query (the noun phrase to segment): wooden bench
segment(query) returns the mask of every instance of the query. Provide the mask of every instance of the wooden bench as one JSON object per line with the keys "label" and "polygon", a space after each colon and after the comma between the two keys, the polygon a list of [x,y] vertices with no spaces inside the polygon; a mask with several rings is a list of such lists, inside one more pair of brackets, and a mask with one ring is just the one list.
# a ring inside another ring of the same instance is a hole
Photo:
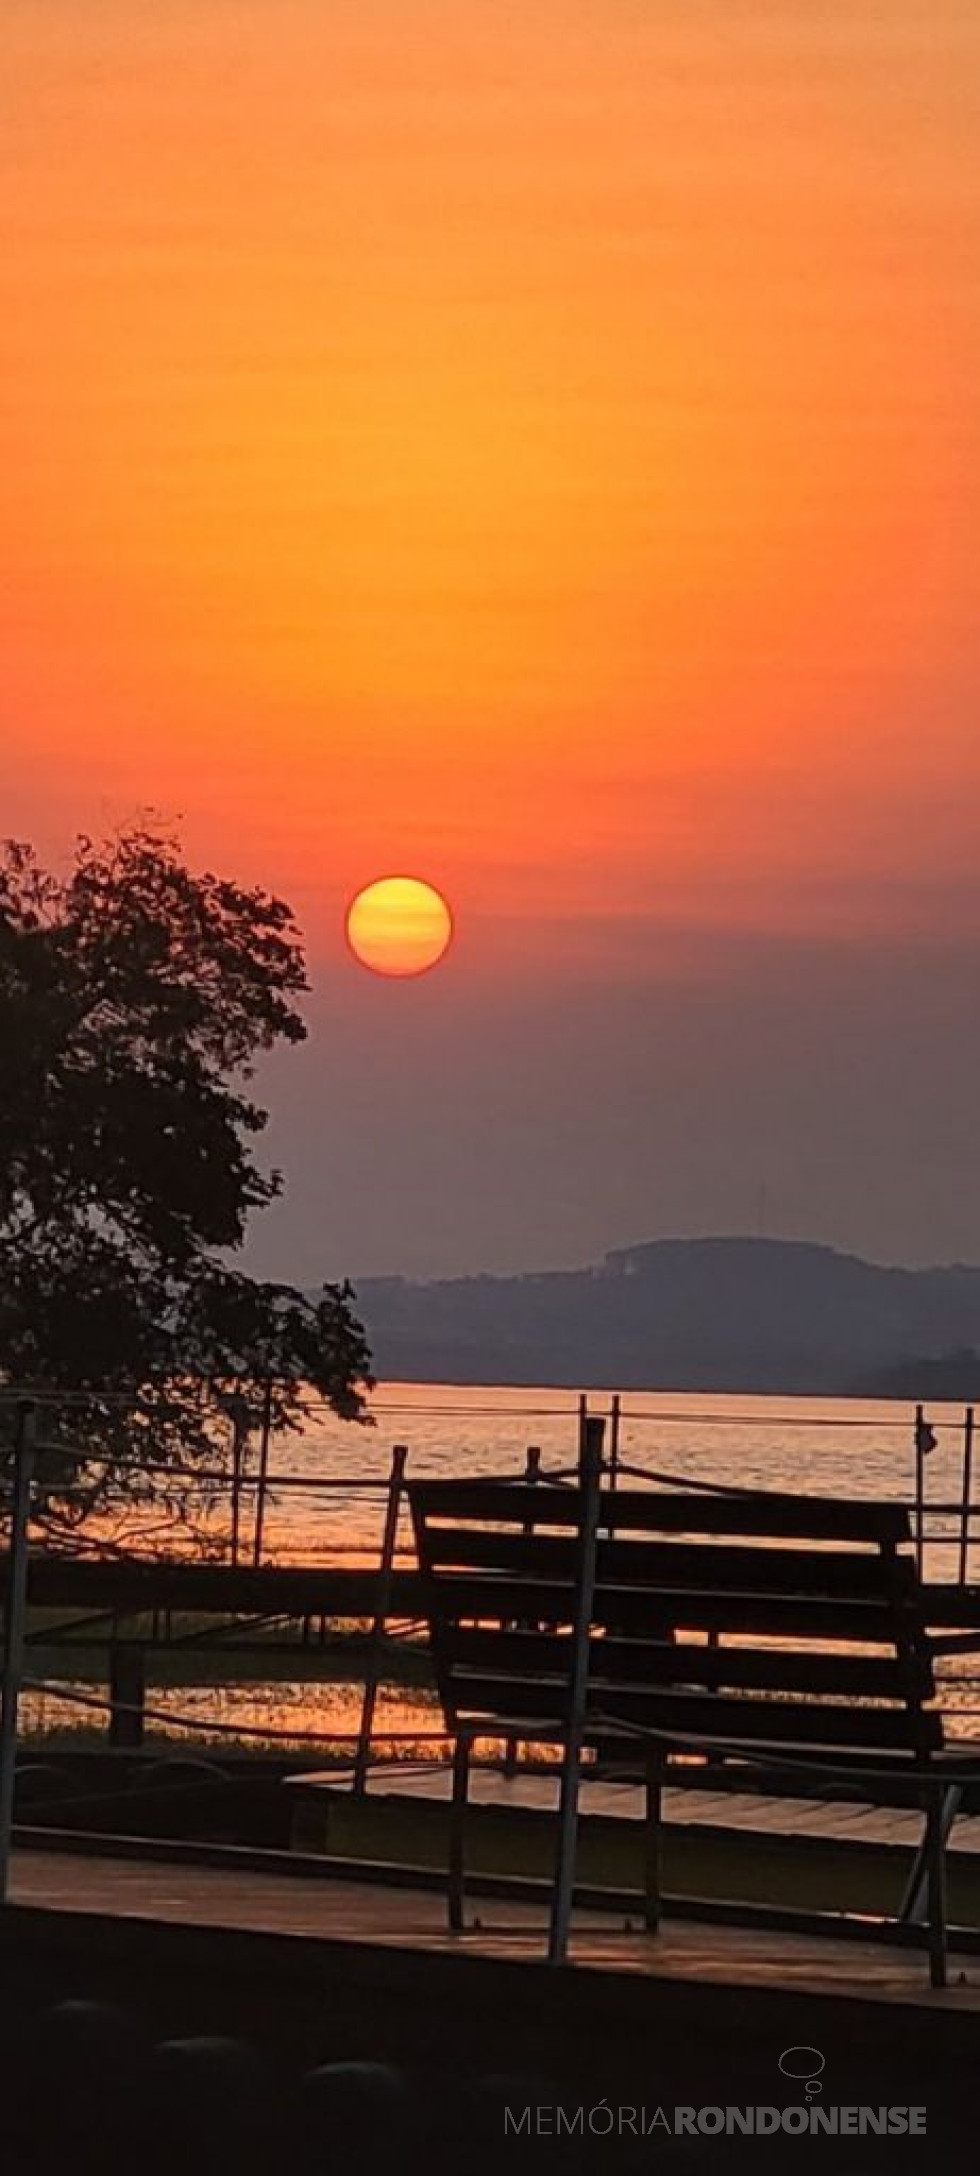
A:
{"label": "wooden bench", "polygon": [[945,1842],[972,1761],[969,1748],[947,1748],[934,1697],[933,1661],[905,1509],[895,1504],[762,1493],[696,1494],[602,1486],[597,1452],[585,1459],[579,1487],[474,1480],[415,1482],[407,1488],[428,1606],[435,1671],[448,1731],[455,1744],[448,1897],[451,1926],[463,1928],[463,1839],[471,1753],[477,1739],[561,1746],[558,1849],[551,1901],[549,1956],[564,1958],[572,1899],[580,1766],[584,1750],[646,1780],[645,1918],[651,1930],[660,1919],[661,1796],[666,1763],[675,1755],[721,1760],[807,1791],[842,1783],[875,1803],[917,1803],[925,1814],[924,1836],[900,1916],[910,1926],[925,1920],[933,1985],[945,1984]]}

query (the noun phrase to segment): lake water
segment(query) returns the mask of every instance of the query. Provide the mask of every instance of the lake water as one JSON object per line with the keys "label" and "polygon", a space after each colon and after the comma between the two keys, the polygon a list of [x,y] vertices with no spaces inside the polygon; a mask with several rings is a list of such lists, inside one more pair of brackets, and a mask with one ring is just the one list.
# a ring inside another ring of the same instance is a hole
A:
{"label": "lake water", "polygon": [[[372,1427],[346,1425],[324,1411],[312,1412],[302,1432],[272,1445],[262,1560],[353,1563],[376,1561],[384,1522],[387,1478],[395,1444],[408,1446],[408,1475],[516,1474],[524,1470],[528,1446],[538,1446],[545,1473],[575,1465],[579,1422],[578,1396],[562,1389],[388,1384],[372,1400]],[[620,1461],[664,1480],[730,1484],[816,1494],[913,1500],[915,1488],[914,1410],[892,1402],[650,1392],[632,1392],[622,1399],[619,1438]],[[181,1716],[192,1735],[220,1743],[222,1731],[243,1730],[286,1735],[298,1748],[339,1743],[331,1734],[356,1729],[360,1696],[345,1685],[286,1684],[182,1687],[150,1695],[169,1720],[150,1727],[168,1737],[182,1734]],[[958,1505],[962,1488],[964,1409],[937,1405],[927,1414],[938,1441],[925,1463],[928,1503]],[[378,1731],[407,1731],[405,1752],[419,1751],[439,1717],[428,1698],[388,1685],[379,1700]],[[957,1576],[960,1520],[950,1510],[930,1516],[926,1569],[933,1578]],[[57,1728],[84,1715],[53,1694],[31,1696],[27,1720],[43,1729]],[[247,1462],[240,1537],[241,1557],[250,1560],[253,1539],[257,1442]],[[215,1548],[229,1545],[230,1521],[227,1498],[208,1509],[196,1507]],[[951,1669],[950,1701],[964,1711],[976,1698],[968,1661]],[[609,1392],[589,1393],[589,1410],[608,1419],[611,1403]],[[400,1527],[399,1555],[411,1559],[407,1520]],[[980,1578],[980,1553],[971,1550],[969,1572]]]}
{"label": "lake water", "polygon": [[[264,1553],[279,1561],[337,1559],[376,1553],[384,1520],[384,1488],[395,1443],[407,1445],[410,1476],[522,1472],[529,1445],[540,1448],[543,1471],[573,1467],[578,1440],[578,1398],[568,1390],[403,1384],[386,1386],[372,1401],[373,1427],[348,1426],[321,1412],[312,1414],[301,1436],[282,1438],[273,1446],[270,1493],[264,1527]],[[894,1402],[634,1392],[621,1400],[619,1452],[622,1463],[663,1478],[832,1495],[913,1500],[915,1487],[914,1410]],[[962,1480],[964,1416],[962,1408],[937,1406],[928,1413],[938,1441],[925,1466],[929,1498],[937,1502],[959,1502]],[[611,1395],[601,1391],[588,1394],[589,1411],[606,1418],[609,1445]]]}

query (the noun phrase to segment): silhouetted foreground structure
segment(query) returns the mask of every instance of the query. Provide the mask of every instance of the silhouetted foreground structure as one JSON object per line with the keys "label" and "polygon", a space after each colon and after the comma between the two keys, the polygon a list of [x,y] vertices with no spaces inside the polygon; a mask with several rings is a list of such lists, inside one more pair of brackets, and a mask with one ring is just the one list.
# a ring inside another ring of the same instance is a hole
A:
{"label": "silhouetted foreground structure", "polygon": [[662,1917],[662,1793],[670,1760],[725,1762],[751,1791],[761,1770],[779,1787],[850,1788],[873,1803],[919,1803],[926,1828],[899,1917],[906,1927],[926,1923],[933,1985],[946,1984],[945,1841],[966,1780],[980,1776],[980,1756],[964,1745],[945,1747],[942,1717],[927,1705],[936,1696],[932,1659],[907,1510],[898,1505],[769,1494],[693,1495],[602,1486],[602,1421],[588,1423],[579,1487],[518,1487],[502,1481],[420,1482],[409,1488],[428,1600],[436,1673],[456,1756],[449,1878],[450,1924],[463,1927],[463,1854],[470,1760],[477,1740],[548,1742],[562,1749],[562,1783],[549,1949],[553,1962],[564,1957],[572,1898],[582,1756],[589,1749],[614,1772],[645,1775],[647,1800],[643,1911],[652,1932]]}
{"label": "silhouetted foreground structure", "polygon": [[[572,1928],[572,1970],[542,1973],[543,1906],[512,1882],[478,1884],[482,1925],[460,1942],[441,1921],[442,1872],[407,1889],[405,1868],[298,1864],[273,1871],[263,1852],[36,1834],[14,1866],[13,1904],[0,1914],[0,2008],[15,2171],[212,2173],[218,2166],[381,2169],[506,2168],[514,2152],[570,2168],[757,2168],[759,2143],[746,2137],[625,2135],[557,2128],[556,2110],[581,2119],[583,2101],[613,2108],[761,2106],[805,2113],[801,2090],[778,2067],[787,2045],[819,2049],[838,2103],[930,2107],[929,2139],[902,2141],[903,2167],[951,2148],[967,2109],[980,2036],[980,1984],[976,1940],[959,1947],[949,1992],[929,1994],[919,1960],[880,1943],[804,1942],[758,1924],[747,1935],[711,1911],[657,1936],[624,1933],[621,1902],[581,1897]],[[752,1632],[794,1638],[794,1623],[768,1621],[785,1603],[858,1642],[870,1625],[843,1617],[907,1604],[915,1564],[896,1574],[892,1559],[909,1526],[902,1507],[830,1506],[823,1561],[788,1598],[783,1529],[757,1536]],[[567,1481],[465,1483],[473,1506],[495,1529],[502,1499],[527,1559],[498,1619],[501,1639],[545,1637],[575,1616],[551,1535],[537,1531],[560,1496],[573,1555],[588,1531]],[[621,1623],[603,1618],[606,1639],[630,1643],[636,1578],[607,1579],[606,1554],[633,1547],[622,1523],[666,1522],[679,1552],[692,1550],[677,1529],[700,1519],[748,1534],[782,1501],[785,1521],[821,1519],[815,1503],[706,1490],[694,1505],[672,1490],[632,1490],[625,1467],[594,1507],[599,1587],[616,1587]],[[711,1633],[732,1633],[732,1597],[747,1590],[732,1531],[713,1565],[674,1560],[692,1576],[659,1583],[683,1609],[644,1636],[667,1649],[668,1680],[655,1697],[722,1695],[736,1661],[711,1646]],[[191,1565],[195,1603],[261,1611],[263,1597],[322,1610],[332,1573],[307,1566],[295,1587],[272,1587],[289,1572]],[[853,2147],[794,2137],[793,2156],[848,2173],[894,2167],[895,2138],[875,2133]],[[65,1566],[119,1585],[124,1608],[153,1610],[152,1582],[185,1575],[180,1566]],[[398,1603],[392,1565],[367,1576],[378,1621]],[[859,1579],[834,1545],[864,1538],[880,1566]],[[916,1660],[897,1642],[894,1685],[903,1715]],[[681,1625],[708,1632],[677,1678],[675,1636]],[[467,1578],[501,1574],[494,1537],[487,1555],[462,1567]],[[516,1737],[541,1720],[539,1694],[514,1718]],[[542,1611],[526,1581],[562,1588]],[[64,2000],[110,2004],[110,2013],[58,2009]],[[485,1688],[489,1657],[481,1651],[467,1662]],[[504,2130],[506,2110],[545,2128]],[[437,1507],[441,1484],[422,1484],[420,1500]],[[803,1687],[780,1683],[789,1716]],[[603,1427],[583,1413],[584,1448]],[[847,1519],[864,1521],[860,1535],[836,1531]],[[46,2090],[55,2060],[63,2091]],[[453,1576],[457,1537],[442,1568]]]}

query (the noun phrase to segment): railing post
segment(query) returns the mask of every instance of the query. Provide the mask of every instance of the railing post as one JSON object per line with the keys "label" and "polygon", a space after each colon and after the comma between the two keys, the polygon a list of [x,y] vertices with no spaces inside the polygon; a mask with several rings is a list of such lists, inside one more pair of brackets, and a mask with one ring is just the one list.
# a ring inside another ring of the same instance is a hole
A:
{"label": "railing post", "polygon": [[962,1586],[967,1583],[969,1575],[969,1551],[972,1504],[972,1472],[975,1417],[975,1408],[971,1404],[965,1408],[964,1429],[959,1568],[959,1581]]}
{"label": "railing post", "polygon": [[915,1547],[917,1574],[921,1582],[923,1573],[924,1551],[924,1523],[925,1429],[924,1406],[920,1403],[916,1405],[915,1424]]}
{"label": "railing post", "polygon": [[615,1490],[617,1482],[620,1447],[621,1413],[621,1399],[619,1393],[615,1393],[611,1399],[608,1471],[608,1485],[611,1492]]}
{"label": "railing post", "polygon": [[231,1560],[234,1567],[238,1566],[240,1553],[242,1488],[245,1452],[248,1434],[248,1420],[243,1414],[240,1396],[236,1395],[231,1416],[233,1433],[232,1454],[231,1523]]}
{"label": "railing post", "polygon": [[580,1466],[580,1521],[578,1541],[578,1570],[570,1674],[567,1730],[560,1778],[558,1859],[552,1894],[547,1961],[557,1965],[565,1960],[574,1889],[580,1768],[587,1709],[591,1627],[596,1574],[604,1420],[585,1418]]}
{"label": "railing post", "polygon": [[0,1904],[7,1900],[13,1820],[17,1725],[26,1618],[29,1559],[29,1522],[36,1428],[36,1407],[27,1401],[18,1406],[13,1461],[13,1481],[4,1619],[4,1645],[2,1675],[0,1682]]}
{"label": "railing post", "polygon": [[379,1570],[379,1588],[378,1605],[372,1624],[359,1730],[353,1768],[352,1789],[357,1796],[365,1793],[382,1658],[381,1647],[387,1619],[408,1447],[395,1444],[393,1452]]}
{"label": "railing post", "polygon": [[269,1462],[272,1413],[272,1383],[269,1379],[264,1385],[261,1424],[253,1547],[253,1566],[259,1569],[261,1561]]}
{"label": "railing post", "polygon": [[[527,1446],[524,1479],[526,1484],[534,1486],[540,1479],[541,1450],[538,1445]],[[505,1777],[512,1778],[516,1772],[518,1739],[510,1738],[505,1741],[503,1767]],[[524,1536],[532,1536],[534,1529],[533,1516],[523,1520],[521,1531]]]}
{"label": "railing post", "polygon": [[135,1750],[142,1747],[144,1739],[145,1662],[143,1645],[138,1641],[122,1640],[111,1644],[109,1658],[110,1702],[109,1743],[115,1750]]}

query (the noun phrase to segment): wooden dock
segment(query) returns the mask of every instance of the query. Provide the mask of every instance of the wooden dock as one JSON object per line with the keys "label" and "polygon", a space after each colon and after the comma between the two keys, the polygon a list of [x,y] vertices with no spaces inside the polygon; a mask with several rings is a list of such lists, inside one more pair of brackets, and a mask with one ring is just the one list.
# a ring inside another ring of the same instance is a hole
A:
{"label": "wooden dock", "polygon": [[[902,2167],[925,2172],[959,2149],[973,2116],[974,2082],[980,2049],[980,1959],[954,1957],[950,1987],[932,1991],[923,1954],[884,1944],[667,1920],[657,1936],[625,1931],[621,1917],[577,1909],[567,1965],[553,1970],[544,1961],[544,1907],[480,1899],[480,1927],[457,1937],[447,1931],[442,1893],[389,1883],[302,1877],[74,1853],[16,1852],[11,1902],[0,1914],[0,1974],[27,2015],[68,1994],[121,2004],[155,2035],[239,2034],[285,2069],[326,2061],[385,2061],[426,2080],[441,2103],[470,2079],[495,2077],[508,2104],[554,2104],[800,2106],[803,2088],[779,2070],[782,2052],[802,2046],[820,2052],[825,2105],[916,2106],[928,2110],[928,2138],[902,2140]],[[605,2137],[589,2169],[614,2167]],[[882,2154],[850,2166],[892,2168],[881,2139]],[[823,2140],[821,2166],[841,2166]]]}
{"label": "wooden dock", "polygon": [[[425,1612],[428,1591],[419,1571],[398,1566],[387,1575],[376,1566],[290,1565],[236,1566],[175,1559],[72,1559],[38,1551],[30,1559],[29,1600],[32,1606],[126,1615],[173,1611],[249,1616],[373,1618],[380,1608],[392,1620],[417,1618]],[[976,1630],[980,1648],[980,1585],[973,1583],[924,1582],[929,1624],[937,1629]],[[7,1553],[0,1551],[0,1594],[7,1580]],[[162,1627],[153,1637],[166,1637]]]}
{"label": "wooden dock", "polygon": [[[79,1610],[87,1614],[160,1615],[157,1629],[146,1636],[151,1642],[167,1640],[165,1611],[210,1614],[220,1617],[294,1617],[373,1618],[382,1605],[392,1619],[418,1617],[424,1609],[425,1591],[419,1572],[401,1568],[385,1576],[374,1563],[361,1566],[301,1565],[236,1566],[177,1559],[71,1559],[37,1551],[30,1558],[28,1596],[31,1607]],[[0,1594],[7,1581],[7,1557],[0,1551]]]}
{"label": "wooden dock", "polygon": [[[544,1905],[480,1898],[473,1907],[480,1925],[460,1938],[448,1932],[443,1897],[436,1891],[364,1880],[304,1880],[280,1874],[130,1857],[20,1850],[14,1854],[11,1891],[13,1906],[63,1914],[288,1936],[304,1942],[362,1943],[380,1949],[543,1965],[546,1912]],[[954,1985],[938,1994],[930,1989],[923,1954],[890,1945],[667,1920],[658,1936],[625,1931],[621,1916],[579,1909],[575,1915],[571,1962],[585,1970],[693,1983],[795,1989],[980,2014],[980,1957],[957,1960]]]}
{"label": "wooden dock", "polygon": [[[664,1820],[671,1826],[719,1827],[744,1833],[806,1837],[916,1848],[921,1833],[922,1815],[913,1808],[873,1806],[849,1800],[826,1800],[719,1789],[667,1787],[664,1792]],[[369,1772],[365,1794],[374,1804],[384,1803],[401,1815],[411,1806],[447,1807],[451,1794],[451,1775],[447,1765],[431,1761],[384,1763]],[[558,1764],[553,1772],[518,1770],[512,1775],[497,1767],[473,1767],[470,1796],[474,1806],[500,1809],[513,1814],[530,1811],[554,1815],[558,1806]],[[637,1783],[589,1779],[586,1771],[581,1786],[582,1819],[598,1817],[639,1823],[644,1817],[645,1792]],[[352,1770],[335,1768],[324,1771],[308,1771],[285,1780],[297,1797],[334,1806],[351,1802]],[[948,1849],[980,1858],[980,1815],[959,1815],[953,1823]]]}
{"label": "wooden dock", "polygon": [[[750,1906],[892,1915],[897,1913],[922,1831],[923,1814],[914,1809],[687,1786],[664,1792],[664,1885],[668,1894],[711,1902],[737,1899]],[[363,1797],[352,1791],[350,1771],[307,1772],[285,1781],[294,1806],[291,1836],[295,1849],[348,1861],[442,1872],[447,1866],[451,1779],[445,1765],[389,1763],[372,1771]],[[553,1871],[558,1774],[477,1767],[472,1774],[465,1860],[475,1876],[546,1881]],[[638,1785],[586,1778],[581,1786],[578,1867],[582,1888],[627,1895],[642,1889],[644,1792]],[[958,1817],[950,1838],[948,1873],[951,1920],[980,1934],[980,1816]]]}

